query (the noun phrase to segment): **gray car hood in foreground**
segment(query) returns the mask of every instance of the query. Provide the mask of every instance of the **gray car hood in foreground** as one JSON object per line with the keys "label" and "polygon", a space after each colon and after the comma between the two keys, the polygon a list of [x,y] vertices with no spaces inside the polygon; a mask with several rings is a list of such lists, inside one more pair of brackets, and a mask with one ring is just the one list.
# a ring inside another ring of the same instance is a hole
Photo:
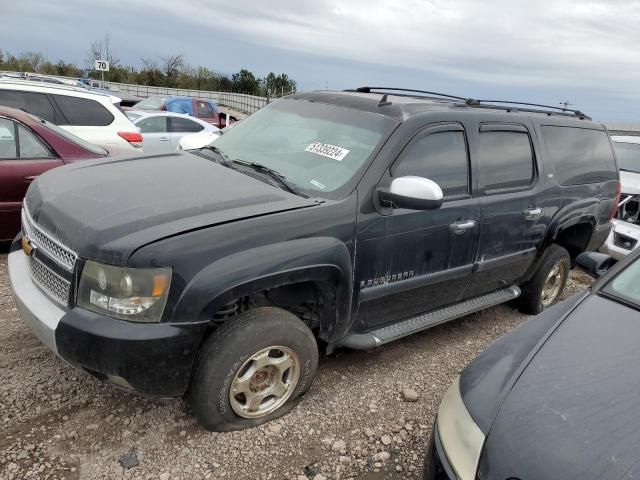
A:
{"label": "gray car hood in foreground", "polygon": [[172,154],[116,160],[103,160],[83,162],[52,170],[41,176],[28,190],[26,204],[31,215],[38,224],[81,257],[118,265],[124,264],[131,253],[143,245],[183,232],[268,214],[313,206],[316,202],[289,193],[244,174],[188,153]]}
{"label": "gray car hood in foreground", "polygon": [[533,358],[510,392],[489,432],[479,467],[479,479],[506,479],[511,477],[526,480],[558,479],[569,480],[640,478],[640,312],[596,295],[589,295],[562,323]]}

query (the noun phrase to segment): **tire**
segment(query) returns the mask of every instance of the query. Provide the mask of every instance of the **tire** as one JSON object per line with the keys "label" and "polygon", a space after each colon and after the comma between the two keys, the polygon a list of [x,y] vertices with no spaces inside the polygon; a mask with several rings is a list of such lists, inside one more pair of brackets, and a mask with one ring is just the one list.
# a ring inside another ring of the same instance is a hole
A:
{"label": "tire", "polygon": [[[265,307],[248,311],[220,326],[203,344],[198,354],[188,394],[189,403],[196,418],[206,429],[214,431],[231,431],[253,427],[282,416],[294,408],[311,385],[316,372],[318,361],[318,349],[315,337],[309,328],[293,314],[279,308]],[[239,392],[232,396],[232,388]]]}
{"label": "tire", "polygon": [[[544,253],[537,270],[531,279],[527,282],[521,285],[522,292],[520,297],[516,300],[515,305],[521,313],[532,314],[537,314],[556,303],[562,294],[568,278],[570,267],[570,257],[566,249],[556,244],[552,244]],[[554,284],[559,286],[559,290],[552,289],[551,293],[552,298],[544,293],[549,293],[548,288],[545,292],[545,285],[549,276],[557,265],[560,270]]]}

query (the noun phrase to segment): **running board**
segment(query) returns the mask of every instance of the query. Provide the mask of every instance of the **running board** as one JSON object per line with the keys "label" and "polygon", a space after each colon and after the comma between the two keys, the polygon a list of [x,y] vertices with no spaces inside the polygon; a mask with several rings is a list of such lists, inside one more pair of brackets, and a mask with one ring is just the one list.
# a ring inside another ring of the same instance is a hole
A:
{"label": "running board", "polygon": [[340,341],[339,345],[345,347],[353,349],[369,349],[379,346],[440,324],[486,308],[512,300],[520,296],[521,292],[520,288],[514,285],[507,288],[474,298],[411,318],[407,320],[365,333],[352,333]]}

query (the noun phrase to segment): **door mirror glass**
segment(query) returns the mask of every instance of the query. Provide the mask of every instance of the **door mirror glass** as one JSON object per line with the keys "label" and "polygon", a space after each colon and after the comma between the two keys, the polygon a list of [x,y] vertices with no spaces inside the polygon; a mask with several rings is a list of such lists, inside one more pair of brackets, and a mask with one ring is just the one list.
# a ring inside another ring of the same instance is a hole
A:
{"label": "door mirror glass", "polygon": [[443,201],[443,192],[439,185],[435,182],[426,178],[414,176],[405,176],[393,179],[388,189],[378,189],[378,194],[382,203],[392,208],[401,208],[415,210],[420,210],[435,209],[440,207]]}
{"label": "door mirror glass", "polygon": [[605,274],[613,265],[615,262],[611,257],[605,254],[597,252],[583,252],[576,259],[576,263],[579,268],[594,278],[599,278]]}

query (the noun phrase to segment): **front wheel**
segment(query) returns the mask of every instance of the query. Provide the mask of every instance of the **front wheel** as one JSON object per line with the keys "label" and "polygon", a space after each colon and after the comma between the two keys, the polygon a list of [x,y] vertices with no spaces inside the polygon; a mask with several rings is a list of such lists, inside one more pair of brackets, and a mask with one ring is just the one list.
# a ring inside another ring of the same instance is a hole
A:
{"label": "front wheel", "polygon": [[537,314],[556,303],[559,299],[564,289],[568,278],[570,267],[570,257],[566,249],[556,244],[552,244],[544,253],[537,270],[531,279],[521,286],[522,294],[516,301],[516,306],[521,312],[531,314]]}
{"label": "front wheel", "polygon": [[318,350],[316,341],[310,329],[294,315],[282,309],[268,307],[248,311],[220,326],[205,342],[198,355],[189,393],[189,400],[195,416],[206,429],[217,431],[230,431],[252,427],[284,415],[296,405],[310,386],[316,371],[318,360]]}

